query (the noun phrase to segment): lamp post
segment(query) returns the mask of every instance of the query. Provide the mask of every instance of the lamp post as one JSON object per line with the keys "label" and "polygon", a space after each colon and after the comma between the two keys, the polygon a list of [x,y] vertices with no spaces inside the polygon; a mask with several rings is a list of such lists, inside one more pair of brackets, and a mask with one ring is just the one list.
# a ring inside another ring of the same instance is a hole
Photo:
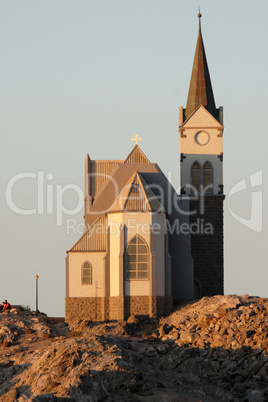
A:
{"label": "lamp post", "polygon": [[35,277],[36,281],[36,312],[38,312],[38,281],[39,277],[36,273]]}

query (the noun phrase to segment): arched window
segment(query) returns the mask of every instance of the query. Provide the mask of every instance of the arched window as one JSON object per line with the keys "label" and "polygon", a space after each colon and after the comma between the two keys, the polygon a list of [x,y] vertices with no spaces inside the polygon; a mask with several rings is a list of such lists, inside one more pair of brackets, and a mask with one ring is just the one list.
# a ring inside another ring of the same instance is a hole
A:
{"label": "arched window", "polygon": [[203,185],[204,193],[212,193],[213,188],[212,181],[212,165],[208,162],[206,162],[203,167]]}
{"label": "arched window", "polygon": [[195,192],[200,193],[200,181],[201,177],[200,170],[200,166],[198,162],[195,162],[192,167],[192,192],[195,193]]}
{"label": "arched window", "polygon": [[83,263],[82,268],[82,284],[91,285],[92,283],[92,264],[91,266],[90,262],[87,261]]}
{"label": "arched window", "polygon": [[145,242],[141,237],[136,235],[129,243],[126,250],[126,280],[137,279],[148,279],[148,251],[147,246]]}

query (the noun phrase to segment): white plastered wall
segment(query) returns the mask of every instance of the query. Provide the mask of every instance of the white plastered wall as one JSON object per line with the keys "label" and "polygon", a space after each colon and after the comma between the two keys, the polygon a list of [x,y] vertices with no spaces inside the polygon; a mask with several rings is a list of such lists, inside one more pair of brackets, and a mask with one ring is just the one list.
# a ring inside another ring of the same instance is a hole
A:
{"label": "white plastered wall", "polygon": [[[105,261],[104,262],[104,258],[107,252],[69,252],[68,257],[69,262],[68,265],[69,292],[68,297],[103,297],[104,295],[103,270]],[[82,270],[82,266],[85,261],[89,261],[92,266],[92,285],[82,284],[81,282]]]}

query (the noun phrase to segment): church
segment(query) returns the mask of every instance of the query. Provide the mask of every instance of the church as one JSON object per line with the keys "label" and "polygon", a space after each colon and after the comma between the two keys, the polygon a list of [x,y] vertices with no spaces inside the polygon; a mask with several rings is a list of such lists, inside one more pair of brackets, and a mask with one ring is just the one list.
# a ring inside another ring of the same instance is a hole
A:
{"label": "church", "polygon": [[137,136],[133,139],[136,143],[130,153],[120,160],[92,160],[88,154],[85,160],[85,188],[84,211],[85,229],[83,234],[67,253],[66,262],[66,283],[65,316],[67,323],[77,319],[97,321],[123,320],[132,315],[143,315],[154,317],[170,313],[173,303],[223,293],[223,204],[225,196],[223,190],[223,107],[216,108],[201,30],[201,14],[199,13],[199,30],[186,108],[179,107],[180,160],[181,194],[177,193],[156,163],[151,163],[138,144],[141,139]]}

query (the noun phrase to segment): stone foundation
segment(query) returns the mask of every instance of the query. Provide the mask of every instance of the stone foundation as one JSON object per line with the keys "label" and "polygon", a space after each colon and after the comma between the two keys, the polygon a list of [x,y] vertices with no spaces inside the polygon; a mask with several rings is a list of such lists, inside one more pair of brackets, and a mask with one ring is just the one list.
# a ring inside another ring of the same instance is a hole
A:
{"label": "stone foundation", "polygon": [[65,298],[65,317],[67,322],[71,322],[77,320],[105,321],[109,320],[109,302],[108,298],[96,297],[98,298],[91,297],[85,298],[81,298],[76,297],[72,298]]}
{"label": "stone foundation", "polygon": [[172,297],[156,296],[152,297],[148,296],[127,296],[123,297],[109,297],[111,298],[95,297],[82,298],[76,297],[69,297],[65,299],[65,316],[66,322],[70,323],[76,320],[107,321],[112,320],[122,321],[133,315],[138,315],[154,317],[170,313],[173,304]]}

